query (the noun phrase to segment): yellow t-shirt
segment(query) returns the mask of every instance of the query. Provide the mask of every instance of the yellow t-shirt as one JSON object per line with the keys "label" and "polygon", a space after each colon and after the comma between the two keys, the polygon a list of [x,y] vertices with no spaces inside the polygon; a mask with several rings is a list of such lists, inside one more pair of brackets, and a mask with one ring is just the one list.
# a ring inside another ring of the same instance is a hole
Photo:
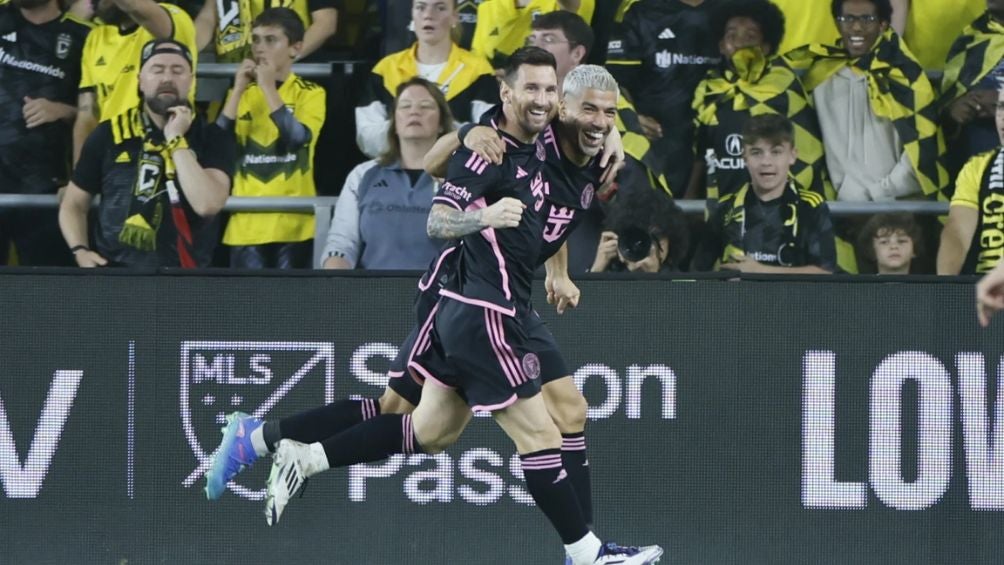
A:
{"label": "yellow t-shirt", "polygon": [[980,210],[980,196],[982,180],[986,169],[998,151],[996,150],[981,153],[971,158],[961,169],[957,178],[955,191],[950,206],[960,206]]}
{"label": "yellow t-shirt", "polygon": [[840,36],[831,11],[831,2],[827,0],[770,0],[780,8],[785,17],[785,34],[779,49],[779,54],[783,54],[793,49],[812,43],[835,44]]}
{"label": "yellow t-shirt", "polygon": [[[238,148],[232,195],[239,196],[310,197],[316,195],[313,173],[313,160],[319,132],[324,122],[326,113],[325,92],[321,86],[292,74],[278,89],[279,96],[293,113],[294,117],[310,131],[311,137],[308,143],[293,152],[280,145],[278,126],[273,122],[267,101],[262,90],[253,83],[240,98],[234,127]],[[315,222],[313,213],[235,213],[230,217],[222,242],[228,245],[252,245],[306,241],[314,237]]]}
{"label": "yellow t-shirt", "polygon": [[961,34],[962,30],[986,10],[986,0],[915,0],[910,3],[910,7],[904,39],[911,51],[926,70],[943,70],[950,47],[956,38]]}
{"label": "yellow t-shirt", "polygon": [[[477,7],[477,22],[471,47],[472,52],[485,58],[498,68],[503,60],[525,44],[526,39],[530,34],[533,20],[539,15],[560,9],[557,0],[531,0],[524,8],[517,8],[515,0],[486,0]],[[587,23],[591,23],[596,0],[582,0],[577,12]]]}
{"label": "yellow t-shirt", "polygon": [[[116,25],[101,25],[94,28],[87,37],[82,55],[80,91],[95,90],[101,121],[140,105],[138,74],[142,46],[155,37],[141,25],[124,35]],[[194,25],[190,16],[177,6],[166,4],[158,4],[167,11],[173,23],[173,39],[188,46],[195,64],[198,50],[196,46]],[[194,86],[189,98],[194,95]]]}

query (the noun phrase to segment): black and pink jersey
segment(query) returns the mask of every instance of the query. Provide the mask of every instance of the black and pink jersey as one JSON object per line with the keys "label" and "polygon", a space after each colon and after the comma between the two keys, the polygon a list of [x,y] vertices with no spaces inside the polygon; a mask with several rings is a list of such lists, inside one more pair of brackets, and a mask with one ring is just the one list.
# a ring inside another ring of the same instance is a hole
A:
{"label": "black and pink jersey", "polygon": [[541,141],[525,144],[500,131],[501,136],[507,145],[502,165],[494,165],[462,146],[450,159],[447,175],[433,199],[433,204],[445,204],[463,211],[485,208],[506,197],[516,198],[527,206],[518,227],[503,229],[487,228],[463,237],[456,256],[453,283],[440,291],[441,295],[487,308],[512,316],[516,315],[517,305],[529,305],[532,278],[542,246],[543,215],[539,212],[545,207],[545,198],[548,191],[548,181],[544,176],[545,149]]}

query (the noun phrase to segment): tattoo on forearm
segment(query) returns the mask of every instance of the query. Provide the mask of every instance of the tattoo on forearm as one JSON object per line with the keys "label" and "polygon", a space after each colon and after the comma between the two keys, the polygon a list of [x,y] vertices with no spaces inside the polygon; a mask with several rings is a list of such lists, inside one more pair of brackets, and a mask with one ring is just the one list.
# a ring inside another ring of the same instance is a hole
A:
{"label": "tattoo on forearm", "polygon": [[482,209],[468,212],[453,209],[445,205],[434,205],[430,211],[427,226],[428,237],[439,239],[455,239],[480,231],[483,227],[481,222],[482,216]]}

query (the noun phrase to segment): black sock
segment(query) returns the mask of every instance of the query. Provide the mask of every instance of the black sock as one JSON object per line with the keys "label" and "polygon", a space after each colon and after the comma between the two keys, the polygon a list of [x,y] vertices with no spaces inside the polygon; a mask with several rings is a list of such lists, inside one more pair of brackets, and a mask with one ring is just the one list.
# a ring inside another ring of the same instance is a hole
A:
{"label": "black sock", "polygon": [[388,414],[375,417],[350,428],[335,436],[321,441],[331,468],[381,460],[395,454],[424,453],[415,436],[411,415]]}
{"label": "black sock", "polygon": [[586,454],[586,448],[584,431],[573,434],[562,434],[563,439],[561,452],[563,466],[567,473],[575,491],[584,520],[590,528],[593,524],[593,512],[591,498],[591,483],[589,463]]}
{"label": "black sock", "polygon": [[314,443],[336,435],[355,425],[379,415],[381,409],[377,399],[365,399],[359,400],[343,399],[322,407],[302,412],[281,420],[271,430],[268,421],[263,429],[263,436],[269,449],[274,451],[274,445],[281,439],[290,439],[303,443]]}
{"label": "black sock", "polygon": [[564,544],[571,544],[583,538],[589,531],[583,518],[573,486],[567,478],[567,472],[563,469],[560,449],[548,449],[520,456],[524,475],[528,490],[536,503],[556,529]]}

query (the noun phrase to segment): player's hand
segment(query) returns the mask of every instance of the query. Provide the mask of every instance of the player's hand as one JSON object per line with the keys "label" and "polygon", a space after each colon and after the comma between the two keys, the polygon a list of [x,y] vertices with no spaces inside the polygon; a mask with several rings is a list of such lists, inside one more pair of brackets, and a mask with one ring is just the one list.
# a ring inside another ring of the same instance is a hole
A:
{"label": "player's hand", "polygon": [[274,86],[276,81],[276,70],[273,64],[268,59],[263,59],[258,62],[255,68],[256,80],[259,86]]}
{"label": "player's hand", "polygon": [[497,131],[490,127],[480,125],[471,129],[464,139],[464,146],[489,162],[497,165],[501,165],[505,150],[505,144],[499,136]]}
{"label": "player's hand", "polygon": [[515,198],[509,197],[505,197],[488,207],[482,210],[482,221],[486,227],[500,229],[509,228],[513,228],[519,225],[523,212],[526,207],[522,202]]}
{"label": "player's hand", "polygon": [[169,141],[177,137],[183,137],[188,131],[194,119],[193,110],[186,104],[175,106],[168,108],[168,118],[163,130],[165,139]]}
{"label": "player's hand", "polygon": [[109,261],[95,251],[82,249],[74,252],[74,258],[78,266],[84,268],[93,268],[106,266]]}
{"label": "player's hand", "polygon": [[546,276],[545,281],[545,286],[548,304],[556,305],[556,310],[559,315],[563,313],[569,307],[576,308],[580,298],[580,292],[578,288],[567,276],[559,277]]}
{"label": "player's hand", "polygon": [[949,117],[955,122],[960,125],[966,125],[975,119],[982,110],[982,106],[974,92],[971,91],[960,97],[954,101],[949,105]]}
{"label": "player's hand", "polygon": [[622,140],[619,131],[614,127],[605,139],[603,151],[599,165],[605,169],[600,179],[601,185],[611,182],[615,179],[617,173],[625,167],[625,162],[626,158]]}
{"label": "player's hand", "polygon": [[66,117],[65,105],[43,98],[33,98],[26,96],[23,98],[24,104],[22,110],[23,117],[27,128],[31,129],[47,123],[54,122]]}
{"label": "player's hand", "polygon": [[977,283],[976,288],[977,314],[979,322],[982,327],[987,327],[993,315],[1004,308],[1004,263],[987,274]]}
{"label": "player's hand", "polygon": [[593,265],[590,270],[593,272],[602,272],[606,270],[612,261],[618,257],[618,237],[614,232],[608,231],[604,231],[601,235]]}
{"label": "player's hand", "polygon": [[721,263],[720,268],[737,271],[743,273],[754,273],[761,272],[761,263],[741,253],[737,253],[732,255],[729,259]]}
{"label": "player's hand", "polygon": [[645,137],[652,141],[660,139],[663,135],[662,127],[657,120],[651,117],[639,114],[637,116]]}
{"label": "player's hand", "polygon": [[254,60],[248,59],[244,59],[237,68],[234,79],[234,91],[244,92],[252,80],[256,80],[256,64]]}

